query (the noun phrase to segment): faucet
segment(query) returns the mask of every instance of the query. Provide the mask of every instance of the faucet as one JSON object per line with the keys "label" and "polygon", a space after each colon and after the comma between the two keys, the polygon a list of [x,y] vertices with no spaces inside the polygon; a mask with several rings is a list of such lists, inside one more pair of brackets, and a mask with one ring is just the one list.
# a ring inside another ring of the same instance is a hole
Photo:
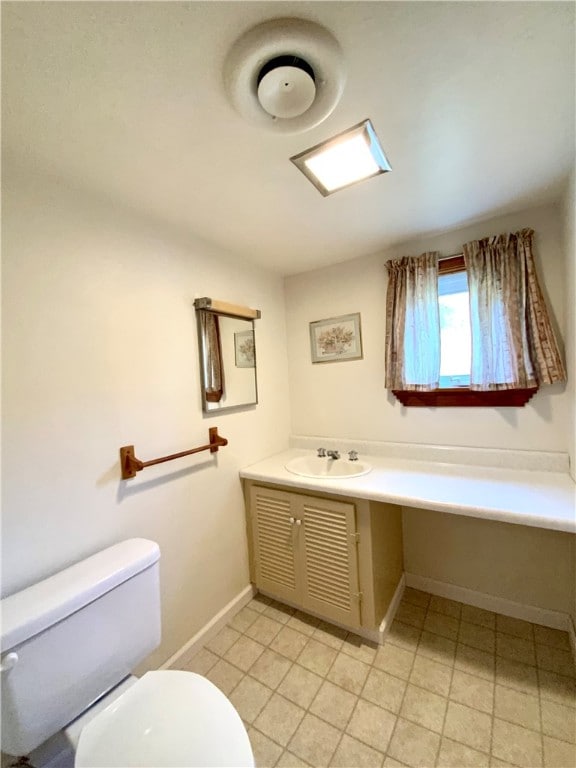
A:
{"label": "faucet", "polygon": [[340,459],[340,455],[339,451],[335,450],[328,450],[327,452],[327,456],[332,459],[335,460]]}
{"label": "faucet", "polygon": [[321,447],[317,449],[317,456],[321,458],[326,456],[326,449],[322,447]]}

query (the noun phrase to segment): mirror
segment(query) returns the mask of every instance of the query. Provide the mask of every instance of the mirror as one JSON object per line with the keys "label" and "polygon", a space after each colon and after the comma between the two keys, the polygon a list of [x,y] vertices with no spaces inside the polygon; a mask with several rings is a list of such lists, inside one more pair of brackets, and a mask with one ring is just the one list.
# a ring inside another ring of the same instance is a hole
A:
{"label": "mirror", "polygon": [[217,301],[209,298],[195,299],[199,342],[203,410],[207,413],[257,404],[256,355],[254,329],[254,319],[260,317],[260,312],[249,308]]}

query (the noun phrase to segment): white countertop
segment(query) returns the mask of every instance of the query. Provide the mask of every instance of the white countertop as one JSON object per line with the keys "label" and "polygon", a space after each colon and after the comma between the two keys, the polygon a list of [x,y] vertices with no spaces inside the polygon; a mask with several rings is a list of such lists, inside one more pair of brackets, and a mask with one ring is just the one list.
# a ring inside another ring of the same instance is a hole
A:
{"label": "white countertop", "polygon": [[348,479],[317,479],[296,475],[285,469],[285,464],[296,456],[315,455],[311,450],[291,449],[258,462],[241,470],[239,475],[245,479],[302,489],[432,510],[529,526],[576,533],[576,485],[568,474],[559,472],[493,468],[362,455],[361,459],[372,465],[373,469],[369,474]]}

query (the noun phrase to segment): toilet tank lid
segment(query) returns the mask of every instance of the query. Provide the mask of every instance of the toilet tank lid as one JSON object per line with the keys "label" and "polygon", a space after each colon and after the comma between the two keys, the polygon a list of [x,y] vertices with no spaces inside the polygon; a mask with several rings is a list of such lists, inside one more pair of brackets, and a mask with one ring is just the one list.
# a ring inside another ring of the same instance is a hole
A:
{"label": "toilet tank lid", "polygon": [[0,647],[2,652],[11,649],[72,614],[158,561],[161,556],[158,543],[144,539],[131,539],[119,543],[95,554],[1,601],[2,622]]}

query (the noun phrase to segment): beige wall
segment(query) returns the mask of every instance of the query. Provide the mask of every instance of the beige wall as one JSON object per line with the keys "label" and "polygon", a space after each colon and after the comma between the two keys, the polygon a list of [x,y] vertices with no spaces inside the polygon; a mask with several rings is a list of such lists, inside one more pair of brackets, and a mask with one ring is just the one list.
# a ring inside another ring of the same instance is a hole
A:
{"label": "beige wall", "polygon": [[[293,434],[347,437],[351,439],[537,450],[568,451],[567,419],[570,407],[568,395],[560,385],[545,388],[523,409],[447,409],[403,408],[384,388],[384,350],[386,281],[384,263],[390,257],[438,250],[444,255],[459,252],[463,243],[471,239],[530,226],[536,230],[536,252],[544,289],[550,303],[555,322],[566,337],[565,296],[566,271],[559,206],[547,206],[478,223],[468,227],[410,243],[386,252],[287,278],[286,290],[292,429]],[[352,312],[361,312],[364,355],[363,360],[312,365],[310,359],[309,322]],[[574,332],[572,328],[570,343],[574,344]]]}
{"label": "beige wall", "polygon": [[[163,642],[150,664],[164,661],[249,583],[239,468],[286,447],[289,423],[283,284],[277,276],[252,268],[198,240],[168,232],[119,208],[5,163],[3,224],[3,371],[3,594],[10,594],[99,549],[129,537],[145,537],[158,541],[162,550]],[[262,319],[256,322],[260,405],[237,412],[204,417],[201,410],[197,342],[193,298],[206,295],[262,309]],[[212,458],[208,452],[145,470],[128,483],[119,480],[118,448],[133,443],[138,457],[145,460],[206,443],[210,426],[217,426],[230,445]]]}
{"label": "beige wall", "polygon": [[568,444],[572,477],[576,480],[576,170],[573,170],[569,179],[564,200],[564,244],[566,255],[566,317],[567,337],[569,341],[566,346],[566,355],[568,374],[568,382],[567,387],[569,395],[570,409],[567,423],[569,440]]}
{"label": "beige wall", "polygon": [[574,534],[410,508],[403,508],[404,564],[406,572],[531,606],[569,613],[574,600],[575,584],[574,561]]}

